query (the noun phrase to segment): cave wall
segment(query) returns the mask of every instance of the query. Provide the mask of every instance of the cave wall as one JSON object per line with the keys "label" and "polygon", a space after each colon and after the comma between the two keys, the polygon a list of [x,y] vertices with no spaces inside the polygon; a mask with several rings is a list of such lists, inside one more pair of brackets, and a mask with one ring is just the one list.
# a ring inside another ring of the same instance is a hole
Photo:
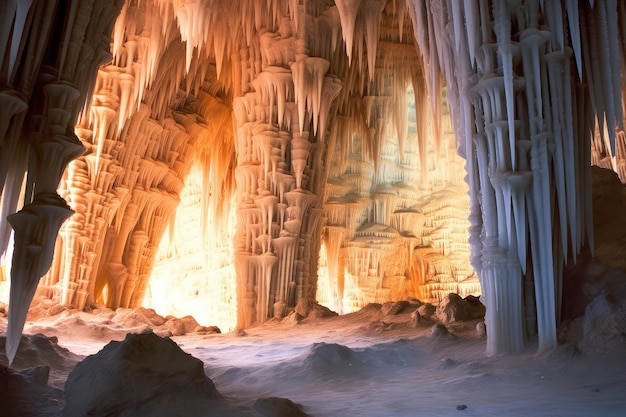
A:
{"label": "cave wall", "polygon": [[[251,2],[206,0],[181,4],[166,1],[9,1],[2,12],[0,79],[2,86],[2,211],[1,234],[5,254],[14,227],[10,329],[14,342],[41,275],[39,294],[80,310],[98,302],[113,307],[138,305],[143,301],[163,235],[172,228],[184,183],[197,160],[202,167],[201,251],[215,237],[235,209],[236,226],[232,243],[239,325],[245,327],[284,315],[299,299],[317,296],[319,248],[324,247],[329,303],[341,311],[348,280],[363,294],[391,286],[389,293],[359,298],[366,303],[402,294],[435,298],[469,278],[468,289],[475,290],[475,277],[468,266],[451,266],[455,255],[467,253],[460,237],[451,196],[439,200],[451,222],[432,236],[422,233],[429,212],[441,196],[426,197],[441,171],[449,166],[441,156],[453,148],[464,158],[469,192],[471,264],[480,279],[487,315],[488,353],[520,350],[526,337],[538,331],[541,351],[555,346],[561,299],[562,264],[593,243],[589,164],[614,168],[624,179],[621,79],[624,5],[614,0],[536,2],[356,0],[272,1],[261,7]],[[406,92],[410,84],[415,94],[415,132],[409,135]],[[424,261],[433,252],[448,259]],[[451,129],[442,124],[448,109]],[[394,279],[412,291],[394,288]],[[454,130],[455,144],[450,147],[449,130]]]}

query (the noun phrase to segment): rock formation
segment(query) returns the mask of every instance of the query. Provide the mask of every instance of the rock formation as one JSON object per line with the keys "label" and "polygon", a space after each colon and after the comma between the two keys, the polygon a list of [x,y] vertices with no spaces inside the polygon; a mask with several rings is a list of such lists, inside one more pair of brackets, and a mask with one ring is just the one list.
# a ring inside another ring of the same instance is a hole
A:
{"label": "rock formation", "polygon": [[[612,168],[626,181],[621,72],[626,6],[615,0],[579,1],[400,0],[272,1],[264,3],[213,0],[73,1],[10,0],[0,12],[0,107],[0,182],[2,189],[0,228],[1,253],[11,253],[11,310],[7,352],[15,352],[26,312],[35,291],[67,307],[81,309],[98,302],[112,308],[142,305],[158,258],[176,259],[180,248],[192,253],[195,248],[177,243],[175,225],[181,198],[188,196],[201,206],[200,222],[182,235],[196,235],[198,259],[189,269],[170,268],[172,281],[220,269],[219,291],[241,328],[288,315],[300,300],[316,298],[340,312],[400,298],[442,299],[450,292],[481,295],[487,309],[488,354],[521,350],[528,334],[538,333],[540,351],[554,347],[562,299],[562,265],[587,246],[593,251],[590,164]],[[196,174],[194,193],[183,193],[191,172]]]}

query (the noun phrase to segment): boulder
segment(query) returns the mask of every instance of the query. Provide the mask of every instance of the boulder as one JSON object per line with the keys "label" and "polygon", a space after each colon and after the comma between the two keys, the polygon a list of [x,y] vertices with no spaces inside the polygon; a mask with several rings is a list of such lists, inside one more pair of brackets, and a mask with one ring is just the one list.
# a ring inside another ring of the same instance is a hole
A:
{"label": "boulder", "polygon": [[182,351],[177,344],[170,339],[161,338],[151,332],[139,334],[128,334],[124,341],[108,343],[98,354],[89,356],[79,363],[69,376],[65,386],[65,396],[66,404],[62,415],[66,417],[83,416],[99,417],[112,416],[145,416],[196,415],[191,409],[207,407],[209,403],[219,401],[221,397],[212,381],[205,375],[203,362]]}
{"label": "boulder", "polygon": [[577,347],[582,351],[589,354],[602,354],[617,351],[626,351],[626,299],[615,300],[610,298],[605,295],[599,295],[587,306],[582,322],[582,338]]}
{"label": "boulder", "polygon": [[477,297],[469,296],[464,299],[457,294],[451,293],[441,300],[436,309],[435,315],[439,321],[446,324],[450,323],[475,319],[483,318],[486,310],[484,306]]}
{"label": "boulder", "polygon": [[321,305],[312,299],[303,299],[305,298],[299,300],[295,308],[295,312],[304,318],[323,318],[337,316],[338,314],[328,308]]}

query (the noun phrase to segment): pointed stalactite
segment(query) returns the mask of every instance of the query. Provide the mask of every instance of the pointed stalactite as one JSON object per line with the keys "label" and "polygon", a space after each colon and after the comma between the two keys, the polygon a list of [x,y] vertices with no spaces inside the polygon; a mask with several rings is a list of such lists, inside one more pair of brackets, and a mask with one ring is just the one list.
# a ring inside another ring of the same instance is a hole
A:
{"label": "pointed stalactite", "polygon": [[0,199],[1,203],[0,210],[0,254],[4,254],[8,246],[10,237],[10,229],[4,219],[11,213],[15,212],[21,191],[24,174],[27,168],[26,163],[28,159],[28,149],[24,143],[20,143],[20,131],[28,106],[15,92],[7,90],[0,92],[0,107],[6,112],[0,120],[0,136],[2,140],[0,148]]}
{"label": "pointed stalactite", "polygon": [[531,139],[533,143],[531,149],[531,168],[533,172],[533,181],[531,215],[529,219],[531,230],[530,234],[535,282],[535,294],[537,302],[537,314],[539,338],[539,351],[546,351],[556,346],[556,326],[554,270],[552,252],[552,239],[551,234],[552,228],[550,223],[551,215],[550,193],[548,180],[549,172],[548,151],[547,147],[548,135],[544,133],[535,136]]}
{"label": "pointed stalactite", "polygon": [[348,57],[349,63],[351,63],[355,31],[355,25],[358,13],[362,0],[337,0],[336,4],[341,21],[342,31],[342,35],[346,45],[346,53]]}
{"label": "pointed stalactite", "polygon": [[20,211],[8,216],[8,221],[14,229],[14,248],[11,272],[10,302],[12,306],[8,321],[6,351],[7,357],[10,365],[17,352],[28,310],[35,293],[39,279],[47,272],[51,265],[55,247],[54,243],[61,225],[73,212],[57,194],[47,193],[41,193],[36,195],[32,203],[27,205]]}

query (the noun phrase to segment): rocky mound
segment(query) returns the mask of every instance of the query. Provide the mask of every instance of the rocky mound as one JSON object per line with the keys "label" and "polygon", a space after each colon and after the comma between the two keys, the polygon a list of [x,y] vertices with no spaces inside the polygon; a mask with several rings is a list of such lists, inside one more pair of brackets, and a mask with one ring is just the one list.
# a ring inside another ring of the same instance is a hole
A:
{"label": "rocky mound", "polygon": [[[42,334],[35,334],[33,335],[23,335],[15,358],[12,365],[13,370],[18,370],[40,366],[46,367],[50,372],[51,380],[51,384],[61,389],[65,376],[83,357],[72,353],[68,350],[58,345],[58,341],[56,337],[48,337]],[[7,366],[8,362],[5,353],[6,334],[0,334],[0,366]],[[46,384],[48,381],[48,373],[46,373]]]}
{"label": "rocky mound", "polygon": [[359,358],[357,353],[348,347],[334,343],[327,343],[321,342],[313,345],[305,357],[304,362],[307,371],[318,377],[335,377],[347,374],[352,374],[363,369],[363,365]]}
{"label": "rocky mound", "polygon": [[63,394],[61,390],[48,386],[49,366],[39,366],[17,371],[0,364],[0,417],[35,417],[56,416],[60,410],[63,398]]}
{"label": "rocky mound", "polygon": [[215,417],[219,416],[244,417],[262,416],[269,417],[306,416],[301,407],[286,399],[273,397],[260,399],[252,405],[241,405],[225,399],[220,395],[213,382],[205,373],[202,361],[182,351],[176,343],[168,338],[162,338],[151,332],[128,334],[124,342],[110,342],[97,354],[86,357],[70,374],[65,385],[65,407],[62,412],[61,417],[89,416],[94,417],[169,417],[174,416],[197,417]]}
{"label": "rocky mound", "polygon": [[204,367],[201,361],[182,351],[175,342],[167,338],[162,338],[151,332],[139,334],[128,334],[124,341],[108,343],[99,353],[89,356],[79,363],[69,376],[65,386],[66,405],[63,411],[63,416],[148,416],[188,415],[184,410],[203,404],[219,401],[221,397],[212,381],[204,373]]}

